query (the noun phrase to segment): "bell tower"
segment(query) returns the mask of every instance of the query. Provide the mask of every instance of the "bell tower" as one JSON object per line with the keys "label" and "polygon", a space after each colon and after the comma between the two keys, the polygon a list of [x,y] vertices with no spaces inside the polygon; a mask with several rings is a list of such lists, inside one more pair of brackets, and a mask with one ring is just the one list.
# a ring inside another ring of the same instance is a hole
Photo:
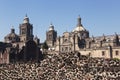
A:
{"label": "bell tower", "polygon": [[50,23],[49,29],[46,33],[46,41],[49,47],[51,47],[55,46],[56,39],[57,35],[57,33],[54,29],[54,26],[51,24]]}
{"label": "bell tower", "polygon": [[25,42],[29,40],[33,40],[33,25],[29,23],[29,17],[28,19],[27,14],[24,19],[22,24],[19,25],[20,34],[19,32],[20,36],[20,41]]}

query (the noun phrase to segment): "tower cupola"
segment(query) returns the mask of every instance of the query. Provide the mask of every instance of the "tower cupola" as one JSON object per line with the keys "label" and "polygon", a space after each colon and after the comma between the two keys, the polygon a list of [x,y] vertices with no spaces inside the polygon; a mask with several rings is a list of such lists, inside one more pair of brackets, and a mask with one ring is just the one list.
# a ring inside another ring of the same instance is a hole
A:
{"label": "tower cupola", "polygon": [[54,27],[51,22],[49,29],[49,31],[54,30]]}
{"label": "tower cupola", "polygon": [[27,17],[27,13],[23,21],[23,23],[29,23],[29,18]]}

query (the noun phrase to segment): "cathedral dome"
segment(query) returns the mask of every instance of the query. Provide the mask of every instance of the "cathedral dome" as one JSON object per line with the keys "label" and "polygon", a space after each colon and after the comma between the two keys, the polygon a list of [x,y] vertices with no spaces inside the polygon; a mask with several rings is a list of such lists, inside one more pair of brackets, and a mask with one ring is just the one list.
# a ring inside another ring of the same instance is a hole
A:
{"label": "cathedral dome", "polygon": [[82,26],[81,21],[80,15],[77,20],[78,21],[77,26],[72,32],[77,32],[82,31],[86,31],[86,29]]}
{"label": "cathedral dome", "polygon": [[54,26],[51,24],[50,23],[49,31],[54,30]]}
{"label": "cathedral dome", "polygon": [[72,31],[75,32],[78,31],[76,32],[81,31],[86,31],[86,29],[81,25],[82,26],[78,26]]}

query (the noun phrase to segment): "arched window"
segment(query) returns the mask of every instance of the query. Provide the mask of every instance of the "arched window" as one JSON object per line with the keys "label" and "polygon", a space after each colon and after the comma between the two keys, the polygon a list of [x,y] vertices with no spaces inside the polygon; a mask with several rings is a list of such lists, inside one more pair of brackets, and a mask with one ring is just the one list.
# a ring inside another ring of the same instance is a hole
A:
{"label": "arched window", "polygon": [[49,38],[47,39],[51,40],[52,39],[52,35],[49,35]]}
{"label": "arched window", "polygon": [[25,32],[25,29],[22,29],[22,34],[25,34],[26,30]]}
{"label": "arched window", "polygon": [[118,56],[119,55],[119,51],[115,51],[115,55]]}
{"label": "arched window", "polygon": [[91,57],[91,53],[89,52],[88,56]]}
{"label": "arched window", "polygon": [[64,39],[64,42],[67,42],[67,39]]}
{"label": "arched window", "polygon": [[102,51],[102,56],[105,56],[105,51]]}

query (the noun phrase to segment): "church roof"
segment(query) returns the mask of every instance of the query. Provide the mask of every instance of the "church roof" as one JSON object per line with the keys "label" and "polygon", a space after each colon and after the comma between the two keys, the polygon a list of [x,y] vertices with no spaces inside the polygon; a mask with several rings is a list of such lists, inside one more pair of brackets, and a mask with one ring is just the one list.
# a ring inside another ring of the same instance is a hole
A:
{"label": "church roof", "polygon": [[[105,38],[107,42],[112,41],[115,39],[115,35],[108,35],[104,36],[105,35],[101,36],[94,37],[94,40],[97,42],[99,42]],[[120,35],[117,36],[120,38]],[[92,39],[92,38],[93,37],[89,38]]]}

